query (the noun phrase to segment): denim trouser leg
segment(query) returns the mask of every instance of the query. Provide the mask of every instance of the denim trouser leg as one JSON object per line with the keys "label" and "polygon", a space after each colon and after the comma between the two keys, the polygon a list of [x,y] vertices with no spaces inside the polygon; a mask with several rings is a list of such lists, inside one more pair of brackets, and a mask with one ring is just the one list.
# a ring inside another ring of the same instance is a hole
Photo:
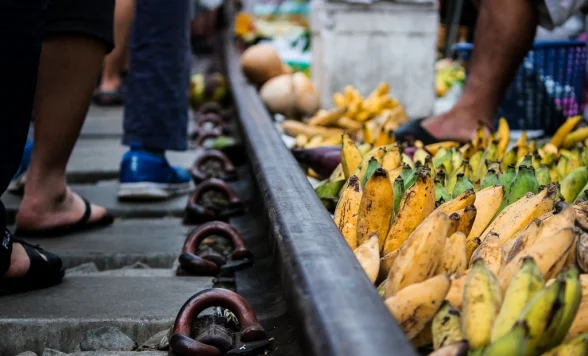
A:
{"label": "denim trouser leg", "polygon": [[164,1],[160,0],[142,0],[137,2],[130,48],[130,68],[125,105],[123,145],[138,143],[145,147],[167,150],[185,150],[187,146],[188,90],[191,61],[189,37],[190,0],[182,0]]}
{"label": "denim trouser leg", "polygon": [[[4,84],[0,88],[0,107],[2,111],[0,118],[0,195],[5,191],[12,177],[18,168],[25,144],[33,106],[41,48],[43,27],[43,11],[46,6],[47,0],[0,0],[0,48],[4,49],[0,59],[0,68]],[[5,212],[4,208],[0,202],[0,230],[5,226]]]}

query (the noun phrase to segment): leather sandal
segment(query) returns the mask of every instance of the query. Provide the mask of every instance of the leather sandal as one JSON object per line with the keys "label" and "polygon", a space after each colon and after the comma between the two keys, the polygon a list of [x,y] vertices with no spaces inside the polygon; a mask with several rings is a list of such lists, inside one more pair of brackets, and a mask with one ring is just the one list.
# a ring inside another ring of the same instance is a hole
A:
{"label": "leather sandal", "polygon": [[[25,250],[30,261],[30,265],[26,274],[20,277],[0,278],[0,296],[25,292],[38,289],[45,288],[59,284],[62,280],[64,273],[61,259],[57,256],[44,250],[38,245],[32,245],[18,239],[14,238],[8,230],[4,229],[2,240],[0,244],[0,275],[5,275],[9,268],[11,263],[11,256],[14,242],[21,244]],[[42,256],[46,256],[46,261]]]}

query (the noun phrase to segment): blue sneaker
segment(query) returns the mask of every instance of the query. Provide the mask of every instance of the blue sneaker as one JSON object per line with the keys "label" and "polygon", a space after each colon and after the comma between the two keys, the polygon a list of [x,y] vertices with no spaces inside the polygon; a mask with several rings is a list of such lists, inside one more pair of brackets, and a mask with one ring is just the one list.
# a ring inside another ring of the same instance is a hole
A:
{"label": "blue sneaker", "polygon": [[120,164],[120,184],[118,194],[119,200],[147,200],[164,199],[189,192],[194,187],[190,176],[188,172],[181,168],[171,166],[164,155],[159,155],[146,151],[139,146],[132,145],[130,150],[125,153]]}
{"label": "blue sneaker", "polygon": [[30,164],[30,161],[34,145],[32,140],[27,140],[23,153],[21,160],[20,165],[16,173],[11,180],[7,189],[10,192],[16,194],[21,194],[24,192],[24,188],[26,180],[26,173]]}

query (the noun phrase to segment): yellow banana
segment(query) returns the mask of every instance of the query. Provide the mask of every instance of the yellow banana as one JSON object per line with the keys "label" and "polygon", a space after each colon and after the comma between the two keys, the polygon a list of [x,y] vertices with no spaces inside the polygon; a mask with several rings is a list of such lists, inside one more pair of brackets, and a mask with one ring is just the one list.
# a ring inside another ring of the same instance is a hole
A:
{"label": "yellow banana", "polygon": [[442,255],[442,259],[441,262],[437,268],[437,274],[445,273],[450,275],[455,274],[460,274],[466,271],[468,263],[467,263],[465,235],[461,232],[456,232],[447,238]]}
{"label": "yellow banana", "polygon": [[468,239],[472,239],[476,237],[479,237],[488,226],[496,214],[500,206],[504,196],[504,188],[498,184],[481,190],[476,193],[474,205],[476,209],[476,214],[474,222],[468,235]]}
{"label": "yellow banana", "polygon": [[470,204],[465,208],[456,212],[460,217],[459,224],[457,228],[457,231],[464,233],[464,237],[469,235],[475,220],[477,214],[477,210],[474,204]]}
{"label": "yellow banana", "polygon": [[[496,276],[498,275],[503,264],[505,259],[501,244],[500,239],[498,235],[494,233],[490,233],[482,242],[478,248],[474,251],[471,257],[471,261],[474,261],[481,259],[485,264],[488,269]],[[474,262],[471,262],[470,266],[471,268]]]}
{"label": "yellow banana", "polygon": [[372,233],[365,242],[355,249],[354,253],[357,259],[369,278],[372,283],[376,283],[375,282],[379,272],[380,263],[379,250],[379,237],[377,233]]}
{"label": "yellow banana", "polygon": [[463,334],[461,330],[461,321],[460,312],[446,300],[442,304],[439,310],[434,317],[432,321],[432,326],[433,346],[435,350],[450,344],[464,340]]}
{"label": "yellow banana", "polygon": [[498,140],[497,148],[498,158],[502,158],[506,151],[506,149],[510,141],[510,132],[508,122],[503,118],[499,119],[498,127],[496,135]]}
{"label": "yellow banana", "polygon": [[462,329],[466,338],[470,342],[470,347],[474,349],[486,346],[490,343],[492,327],[498,314],[502,299],[499,285],[495,277],[482,260],[478,259],[474,263],[465,283],[465,287],[463,296],[462,317]]}
{"label": "yellow banana", "polygon": [[385,303],[391,313],[409,339],[417,335],[435,315],[440,307],[450,287],[450,279],[445,275],[439,275],[421,282],[413,284],[400,291],[395,295],[386,299]]}
{"label": "yellow banana", "polygon": [[435,155],[438,151],[441,148],[445,148],[443,149],[448,150],[452,147],[458,148],[460,145],[460,143],[455,141],[442,141],[444,142],[440,142],[432,144],[426,145],[425,148],[431,155]]}
{"label": "yellow banana", "polygon": [[341,161],[343,168],[344,173],[347,180],[357,169],[362,161],[362,155],[355,143],[350,137],[347,133],[342,135],[342,140]]}
{"label": "yellow banana", "polygon": [[569,330],[569,337],[572,338],[576,337],[581,334],[588,332],[588,274],[583,274],[579,276],[582,288],[582,293],[581,302],[572,324]]}
{"label": "yellow banana", "polygon": [[337,122],[346,112],[346,108],[337,108],[330,110],[322,111],[316,114],[307,121],[307,124],[314,126],[330,126]]}
{"label": "yellow banana", "polygon": [[390,228],[383,245],[383,254],[387,254],[400,248],[404,242],[420,223],[434,210],[435,204],[435,195],[433,179],[427,171],[424,170],[418,173],[416,181],[406,192],[401,201],[399,211],[396,215],[396,219]]}
{"label": "yellow banana", "polygon": [[565,339],[577,313],[581,303],[583,294],[579,271],[575,266],[570,266],[557,277],[565,280],[564,294],[564,302],[563,313],[560,324],[556,327],[556,333],[549,341],[551,342],[546,347],[553,347],[561,343]]}
{"label": "yellow banana", "polygon": [[571,148],[575,146],[579,143],[582,142],[588,138],[588,127],[582,127],[572,132],[566,136],[562,144],[563,149],[564,148]]}
{"label": "yellow banana", "polygon": [[564,141],[566,137],[582,119],[582,116],[575,116],[567,119],[557,130],[550,141],[550,143],[556,147],[560,147]]}
{"label": "yellow banana", "polygon": [[384,279],[385,280],[389,274],[392,267],[396,258],[397,258],[399,251],[400,250],[397,250],[383,256],[380,260],[380,270],[378,278],[378,280]]}
{"label": "yellow banana", "polygon": [[520,267],[522,260],[528,256],[533,258],[541,271],[542,275],[546,278],[558,273],[561,269],[571,249],[575,234],[572,227],[564,227],[550,235],[541,236],[544,229],[540,229],[540,235],[535,243],[519,253],[515,258],[506,264],[499,274],[499,279],[502,289],[505,291],[513,276]]}
{"label": "yellow banana", "polygon": [[535,195],[529,193],[514,203],[506,207],[491,223],[482,234],[481,241],[490,233],[495,231],[500,237],[501,243],[505,243],[510,239],[519,231],[525,227],[534,219],[552,210],[555,202],[556,194],[555,185],[551,184]]}
{"label": "yellow banana", "polygon": [[540,271],[533,258],[528,257],[523,259],[520,269],[516,272],[506,290],[503,303],[492,330],[491,340],[495,341],[508,333],[515,324],[519,316],[527,304],[536,294],[540,292],[545,285],[545,281]]}
{"label": "yellow banana", "polygon": [[455,212],[465,208],[469,205],[474,204],[476,199],[476,195],[473,190],[467,190],[457,197],[446,202],[441,205],[435,209],[435,212],[443,212],[448,215]]}
{"label": "yellow banana", "polygon": [[531,246],[535,241],[537,237],[542,221],[539,219],[533,219],[529,225],[514,235],[512,239],[507,242],[502,246],[505,252],[506,259],[506,263],[510,262],[516,256],[524,249],[528,246]]}
{"label": "yellow banana", "polygon": [[418,349],[427,347],[428,348],[432,347],[433,339],[432,337],[431,322],[428,322],[420,332],[410,340],[411,344],[416,348]]}
{"label": "yellow banana", "polygon": [[349,117],[348,118],[349,113],[347,113],[346,116],[341,117],[337,122],[336,125],[341,128],[347,130],[354,132],[361,130],[362,126],[359,122],[355,121]]}
{"label": "yellow banana", "polygon": [[468,238],[470,237],[466,238],[466,255],[467,261],[472,261],[472,256],[475,250],[481,245],[482,241],[477,237]]}
{"label": "yellow banana", "polygon": [[371,233],[377,233],[379,237],[386,236],[388,231],[393,212],[393,197],[392,186],[387,173],[383,168],[377,168],[366,184],[360,203],[357,227],[357,244],[361,245]]}
{"label": "yellow banana", "polygon": [[386,296],[392,296],[404,288],[412,284],[421,282],[433,276],[441,260],[445,242],[450,225],[450,220],[446,214],[440,212],[434,213],[432,217],[418,226],[410,235],[406,241],[402,246],[396,258],[388,276],[386,292]]}
{"label": "yellow banana", "polygon": [[382,167],[389,171],[396,168],[400,167],[401,159],[401,155],[399,147],[395,145],[385,150],[387,151],[386,152],[383,157],[382,163]]}
{"label": "yellow banana", "polygon": [[352,250],[358,246],[357,241],[357,230],[359,211],[362,194],[361,185],[357,176],[351,176],[349,179],[349,183],[338,203],[335,210],[334,217],[334,221]]}
{"label": "yellow banana", "polygon": [[446,300],[450,302],[453,306],[459,310],[462,310],[463,296],[465,286],[465,282],[469,274],[470,270],[466,270],[463,274],[459,275],[455,275],[451,276],[451,285],[446,297]]}

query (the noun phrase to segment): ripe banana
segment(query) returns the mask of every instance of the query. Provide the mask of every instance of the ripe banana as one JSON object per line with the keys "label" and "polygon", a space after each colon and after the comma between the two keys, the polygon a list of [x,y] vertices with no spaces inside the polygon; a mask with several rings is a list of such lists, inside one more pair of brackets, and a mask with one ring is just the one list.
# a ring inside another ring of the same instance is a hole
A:
{"label": "ripe banana", "polygon": [[439,275],[421,282],[413,284],[400,291],[395,295],[386,299],[385,304],[404,332],[409,339],[417,335],[435,315],[440,307],[449,289],[450,285],[449,278],[445,275]]}
{"label": "ripe banana", "polygon": [[460,145],[460,143],[455,141],[443,141],[445,142],[440,142],[432,144],[426,145],[425,148],[430,154],[434,156],[438,151],[441,148],[448,150],[452,147],[458,148]]}
{"label": "ripe banana", "polygon": [[362,155],[355,143],[350,137],[347,133],[342,135],[342,140],[341,161],[345,177],[347,179],[355,172],[361,163],[362,159]]}
{"label": "ripe banana", "polygon": [[460,312],[445,299],[432,321],[432,327],[431,327],[433,339],[433,346],[435,350],[439,349],[450,344],[464,340],[463,334],[461,330],[461,319]]}
{"label": "ripe banana", "polygon": [[396,258],[397,258],[399,251],[400,250],[397,250],[383,256],[380,260],[380,272],[378,278],[378,280],[385,280],[388,276]]}
{"label": "ripe banana", "polygon": [[471,348],[475,349],[487,346],[490,342],[492,327],[499,311],[502,297],[499,284],[492,272],[488,269],[482,260],[480,259],[474,261],[473,266],[468,275],[466,282],[463,296],[462,317],[462,329],[465,336],[469,343]]}
{"label": "ripe banana", "polygon": [[[505,261],[504,253],[501,245],[499,236],[494,233],[490,233],[484,240],[480,245],[473,253],[471,257],[471,261],[475,261],[481,259],[485,264],[488,269],[496,276],[497,276],[501,268]],[[473,263],[469,266],[472,267]]]}
{"label": "ripe banana", "polygon": [[575,116],[569,118],[558,128],[550,141],[551,144],[558,148],[562,145],[566,137],[582,119],[582,116]]}
{"label": "ripe banana", "polygon": [[577,265],[584,273],[588,272],[588,233],[582,231],[578,236],[576,244],[576,261]]}
{"label": "ripe banana", "polygon": [[[563,228],[557,231],[552,235],[548,237],[539,236],[534,244],[525,249],[503,267],[499,275],[500,286],[505,291],[512,277],[519,267],[523,259],[527,256],[532,257],[537,264],[543,276],[547,279],[557,274],[561,270],[573,243],[574,239],[574,233],[573,228],[567,228]],[[543,228],[538,232],[541,236]]]}
{"label": "ripe banana", "polygon": [[465,233],[460,232],[456,232],[447,238],[442,255],[442,259],[441,262],[437,268],[436,274],[440,274],[445,273],[449,275],[458,274],[465,272],[467,265]]}
{"label": "ripe banana", "polygon": [[453,199],[446,202],[435,209],[435,212],[442,212],[448,215],[455,212],[465,208],[469,205],[474,204],[476,199],[476,195],[473,190],[466,190],[459,196]]}
{"label": "ripe banana", "polygon": [[383,255],[387,254],[400,248],[404,242],[415,229],[435,208],[435,196],[433,179],[425,169],[418,174],[415,184],[406,191],[400,203],[400,207],[396,219],[390,228],[383,245]]}
{"label": "ripe banana", "polygon": [[383,157],[382,166],[384,168],[388,171],[389,171],[396,168],[400,166],[401,162],[401,155],[399,147],[395,145],[385,150],[387,151],[386,152]]}
{"label": "ripe banana", "polygon": [[352,250],[358,246],[357,241],[357,227],[362,191],[358,177],[353,175],[349,179],[348,185],[338,203],[335,210],[334,217],[334,221]]}
{"label": "ripe banana", "polygon": [[483,356],[523,356],[527,355],[527,347],[530,329],[525,322],[519,322],[510,329],[506,334],[492,342],[482,353]]}
{"label": "ripe banana", "polygon": [[529,328],[529,336],[527,346],[527,355],[535,355],[545,351],[542,347],[541,343],[551,335],[546,335],[547,329],[552,329],[554,325],[558,325],[561,319],[563,308],[563,294],[565,283],[563,280],[558,280],[553,283],[542,290],[538,293],[530,300],[521,313],[519,320],[526,323]]}
{"label": "ripe banana", "polygon": [[462,275],[455,275],[451,276],[451,285],[446,297],[447,302],[448,301],[459,310],[463,309],[462,308],[463,298],[463,294],[465,286],[466,281],[470,270],[466,270]]}
{"label": "ripe banana", "polygon": [[388,277],[386,296],[392,296],[404,288],[412,284],[421,282],[433,276],[441,260],[443,250],[448,231],[450,227],[450,220],[446,214],[440,212],[434,214],[431,218],[419,225],[410,235],[401,248],[398,255],[395,260]]}
{"label": "ripe banana", "polygon": [[533,258],[528,257],[523,259],[520,269],[516,272],[508,286],[505,293],[503,303],[492,330],[491,338],[492,342],[496,341],[506,335],[512,329],[521,313],[530,300],[538,293],[542,290],[545,285],[545,281],[540,271]]}
{"label": "ripe banana", "polygon": [[498,140],[497,146],[498,158],[502,158],[506,151],[508,145],[510,141],[510,132],[508,122],[504,118],[500,118],[498,124],[498,128],[496,133],[496,137]]}
{"label": "ripe banana", "polygon": [[476,214],[474,222],[468,235],[468,239],[472,239],[476,237],[479,237],[488,226],[496,214],[504,196],[504,186],[496,185],[481,190],[476,193],[474,205],[476,209]]}
{"label": "ripe banana", "polygon": [[377,277],[379,272],[380,263],[379,250],[379,237],[377,233],[372,233],[365,242],[358,247],[353,251],[357,259],[365,272],[372,283],[375,283]]}
{"label": "ripe banana", "polygon": [[382,237],[387,235],[393,211],[393,197],[392,186],[386,172],[383,168],[378,168],[367,183],[361,199],[359,210],[357,230],[357,244],[361,245],[371,233],[377,233],[381,240],[380,247],[383,245]]}
{"label": "ripe banana", "polygon": [[500,237],[501,243],[505,243],[519,231],[528,225],[534,219],[552,210],[555,202],[556,192],[554,185],[549,185],[536,195],[528,194],[521,199],[505,208],[486,229],[482,234],[481,241],[490,233],[495,231]]}
{"label": "ripe banana", "polygon": [[540,219],[534,219],[529,225],[522,230],[515,234],[512,239],[507,242],[502,246],[505,251],[506,259],[506,263],[508,263],[513,259],[524,249],[528,246],[531,246],[536,240],[540,227],[541,223],[542,223]]}
{"label": "ripe banana", "polygon": [[465,208],[456,212],[460,216],[459,224],[457,228],[457,231],[464,233],[465,236],[468,236],[471,231],[477,215],[477,210],[474,204],[470,204]]}
{"label": "ripe banana", "polygon": [[562,144],[563,149],[564,148],[571,148],[588,138],[588,127],[582,127],[567,135],[564,140]]}

